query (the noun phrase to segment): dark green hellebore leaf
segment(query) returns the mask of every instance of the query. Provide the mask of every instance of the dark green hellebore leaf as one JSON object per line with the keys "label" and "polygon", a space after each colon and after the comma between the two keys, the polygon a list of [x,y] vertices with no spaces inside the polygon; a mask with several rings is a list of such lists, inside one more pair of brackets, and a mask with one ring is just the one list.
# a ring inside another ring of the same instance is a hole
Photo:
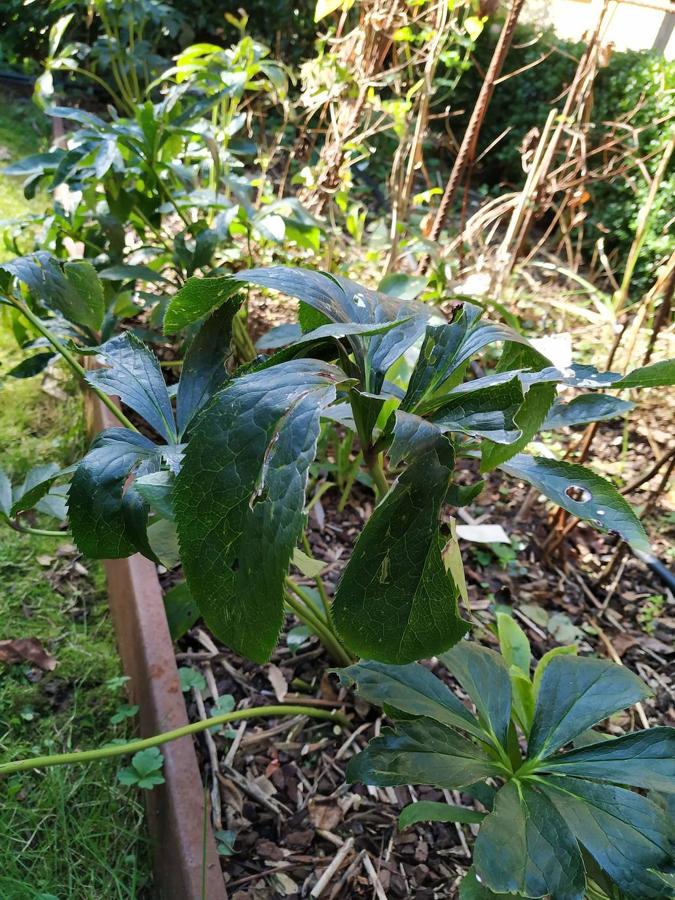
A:
{"label": "dark green hellebore leaf", "polygon": [[71,484],[68,499],[70,525],[75,542],[82,552],[93,558],[119,558],[128,556],[139,550],[135,537],[144,532],[147,519],[147,510],[139,508],[137,492],[133,491],[127,500],[124,487],[130,473],[141,460],[154,456],[158,450],[153,443],[141,435],[122,428],[110,428],[98,435],[90,449],[77,468]]}
{"label": "dark green hellebore leaf", "polygon": [[673,828],[663,810],[646,798],[632,791],[617,787],[587,781],[580,778],[548,776],[541,784],[541,789],[555,805],[576,838],[619,887],[631,897],[643,899],[669,897],[669,891],[662,881],[647,871],[652,868],[666,867],[672,860],[672,846]]}
{"label": "dark green hellebore leaf", "polygon": [[605,660],[562,655],[551,659],[543,674],[539,688],[533,724],[528,743],[528,758],[546,758],[580,734],[616,711],[630,707],[650,694],[649,688],[635,675],[626,668]]}
{"label": "dark green hellebore leaf", "polygon": [[489,757],[479,745],[462,737],[452,730],[431,719],[418,718],[413,720],[397,722],[396,733],[389,732],[371,741],[365,749],[350,760],[346,774],[347,781],[383,786],[428,784],[447,789],[459,789],[478,780],[503,775],[503,769]]}
{"label": "dark green hellebore leaf", "polygon": [[106,367],[87,372],[87,381],[107,394],[120,397],[121,401],[144,418],[153,429],[170,443],[177,443],[176,427],[171,403],[158,360],[143,342],[129,332],[112,338],[99,348],[99,354]]}
{"label": "dark green hellebore leaf", "polygon": [[517,440],[521,433],[516,427],[514,419],[524,400],[521,384],[516,376],[505,383],[482,388],[472,381],[466,382],[449,393],[444,400],[443,404],[429,416],[430,421],[443,431],[466,433],[473,436],[486,437],[494,442],[510,444]]}
{"label": "dark green hellebore leaf", "polygon": [[[481,472],[490,471],[514,456],[527,446],[539,430],[556,396],[556,382],[532,383],[525,394],[524,401],[514,417],[514,424],[521,433],[520,437],[509,445],[484,442],[481,446]],[[529,346],[508,341],[496,368],[497,372],[528,369],[536,373],[547,369],[549,362],[543,355]]]}
{"label": "dark green hellebore leaf", "polygon": [[168,281],[165,277],[147,265],[119,264],[104,269],[99,272],[99,277],[105,280],[126,282],[131,281],[140,280],[148,282],[157,282]]}
{"label": "dark green hellebore leaf", "polygon": [[21,379],[34,377],[42,372],[56,357],[54,351],[47,351],[32,355],[26,358],[7,372],[7,376]]}
{"label": "dark green hellebore leaf", "polygon": [[634,408],[636,404],[611,396],[597,393],[580,395],[569,402],[556,401],[551,408],[545,420],[541,426],[541,430],[550,430],[570,426],[608,420],[624,414]]}
{"label": "dark green hellebore leaf", "polygon": [[416,301],[405,301],[371,290],[343,277],[300,268],[274,266],[267,268],[245,270],[233,276],[235,280],[276,290],[299,299],[335,323],[380,324],[402,320],[397,326],[384,333],[372,336],[367,342],[356,334],[349,341],[358,362],[366,377],[365,390],[379,394],[387,370],[415,341],[424,332],[425,324],[431,313],[428,307]]}
{"label": "dark green hellebore leaf", "polygon": [[163,518],[171,521],[175,518],[173,510],[172,497],[174,478],[172,472],[162,470],[136,477],[134,481],[134,488],[153,511]]}
{"label": "dark green hellebore leaf", "polygon": [[476,841],[474,856],[474,867],[481,883],[497,893],[515,893],[521,896],[536,898],[550,895],[558,900],[583,900],[585,884],[585,874],[582,858],[575,839],[564,819],[548,797],[537,788],[526,783],[515,784],[512,780],[497,793],[494,811],[487,816],[482,825]]}
{"label": "dark green hellebore leaf", "polygon": [[485,818],[486,814],[472,809],[456,805],[431,801],[419,801],[410,804],[403,809],[399,816],[398,825],[400,831],[420,822],[456,822],[464,824],[478,824]]}
{"label": "dark green hellebore leaf", "polygon": [[322,409],[335,400],[336,384],[345,379],[341,370],[315,360],[296,360],[238,378],[221,390],[195,424],[175,486],[174,503],[184,569],[189,587],[210,627],[228,646],[258,662],[266,661],[274,647],[283,621],[284,579],[304,522],[304,505],[308,468],[315,455]]}
{"label": "dark green hellebore leaf", "polygon": [[49,491],[52,485],[59,475],[66,474],[71,470],[67,469],[62,471],[58,465],[52,463],[33,467],[27,474],[22,485],[15,490],[10,516],[15,516],[22,511],[32,509]]}
{"label": "dark green hellebore leaf", "polygon": [[611,388],[618,389],[648,387],[670,386],[675,385],[675,359],[669,359],[636,369],[614,383]]}
{"label": "dark green hellebore leaf", "polygon": [[472,642],[462,641],[439,658],[460,683],[475,705],[479,715],[487,728],[493,733],[502,746],[506,746],[511,707],[511,684],[507,667],[499,654]]}
{"label": "dark green hellebore leaf", "polygon": [[471,485],[452,484],[450,487],[446,496],[446,503],[451,506],[456,508],[470,505],[482,492],[485,485],[485,481],[481,480]]}
{"label": "dark green hellebore leaf", "polygon": [[96,274],[91,265],[84,261],[69,263],[68,276],[65,275],[58,263],[48,252],[41,251],[3,263],[0,267],[25,284],[34,297],[50,309],[60,312],[68,321],[95,329],[99,327],[102,319],[101,306],[102,297],[97,292],[94,283],[100,288]]}
{"label": "dark green hellebore leaf", "polygon": [[178,431],[182,435],[195,415],[224,383],[229,376],[224,366],[231,353],[232,321],[240,305],[238,301],[233,301],[216,310],[203,324],[192,341],[185,356],[176,397],[176,416]]}
{"label": "dark green hellebore leaf", "polygon": [[617,533],[635,548],[647,552],[651,548],[643,527],[630,506],[609,482],[582,466],[563,462],[519,454],[500,466],[507,474],[528,482],[564,509],[581,519],[597,527]]}
{"label": "dark green hellebore leaf", "polygon": [[562,775],[569,775],[670,793],[675,792],[675,727],[655,727],[650,729],[631,733],[618,738],[589,745],[557,757],[551,757],[542,763],[541,770]]}
{"label": "dark green hellebore leaf", "polygon": [[350,394],[351,407],[355,423],[362,445],[367,446],[371,443],[373,431],[381,411],[388,398],[382,394],[376,395],[360,391],[353,387]]}
{"label": "dark green hellebore leaf", "polygon": [[100,329],[105,313],[105,304],[103,288],[95,268],[88,262],[84,260],[77,260],[64,263],[63,270],[65,277],[70,284],[78,293],[84,302],[80,310],[78,319],[70,319],[78,324],[86,326],[96,332]]}
{"label": "dark green hellebore leaf", "polygon": [[164,320],[164,334],[172,334],[191,324],[200,320],[219,307],[235,294],[241,290],[241,284],[225,276],[203,278],[191,277],[187,281],[172,298],[167,308]]}
{"label": "dark green hellebore leaf", "polygon": [[649,872],[660,879],[672,891],[671,896],[675,895],[675,872],[661,872],[654,869],[650,869]]}
{"label": "dark green hellebore leaf", "polygon": [[458,728],[480,738],[485,736],[477,720],[444,683],[418,662],[397,666],[371,661],[363,661],[343,669],[339,669],[338,673],[343,684],[357,684],[359,695],[370,703],[398,710],[407,715],[427,717],[451,727]]}
{"label": "dark green hellebore leaf", "polygon": [[399,664],[434,655],[456,643],[470,627],[459,616],[457,604],[458,592],[450,575],[446,572],[442,557],[443,542],[439,532],[439,514],[451,478],[454,455],[450,444],[442,438],[434,448],[419,456],[400,477],[376,509],[360,535],[337,588],[333,610],[336,628],[349,648],[363,657]]}
{"label": "dark green hellebore leaf", "polygon": [[496,894],[476,879],[475,868],[472,866],[468,871],[459,886],[459,900],[495,900],[495,898],[503,900],[509,900],[513,898],[520,900],[520,895],[512,894]]}
{"label": "dark green hellebore leaf", "polygon": [[172,641],[176,641],[186,633],[199,619],[199,610],[198,606],[192,597],[185,582],[180,582],[168,590],[164,596],[164,605]]}
{"label": "dark green hellebore leaf", "polygon": [[401,462],[433,449],[440,437],[441,433],[439,428],[422,417],[396,409],[394,414],[393,439],[388,454],[391,464],[395,466]]}
{"label": "dark green hellebore leaf", "polygon": [[418,360],[412,374],[401,408],[409,412],[423,412],[429,404],[438,405],[438,397],[456,386],[461,380],[464,364],[480,350],[492,343],[504,341],[528,345],[528,341],[512,329],[498,323],[480,321],[481,309],[466,302],[458,318],[448,325],[428,326]]}

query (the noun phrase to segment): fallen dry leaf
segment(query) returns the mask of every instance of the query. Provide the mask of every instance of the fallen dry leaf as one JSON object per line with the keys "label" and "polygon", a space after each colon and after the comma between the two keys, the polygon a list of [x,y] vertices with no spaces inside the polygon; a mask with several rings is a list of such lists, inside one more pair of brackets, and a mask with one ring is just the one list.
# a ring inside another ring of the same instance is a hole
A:
{"label": "fallen dry leaf", "polygon": [[270,664],[268,667],[268,678],[274,690],[276,697],[279,702],[283,702],[288,692],[288,684],[281,670],[275,664]]}
{"label": "fallen dry leaf", "polygon": [[312,798],[308,804],[308,812],[310,821],[313,826],[324,830],[331,831],[340,823],[343,817],[343,812],[335,802],[321,802]]}
{"label": "fallen dry leaf", "polygon": [[46,652],[40,640],[36,638],[18,638],[20,639],[4,640],[0,641],[0,662],[12,665],[24,662],[30,663],[45,671],[53,671],[57,665],[57,659]]}

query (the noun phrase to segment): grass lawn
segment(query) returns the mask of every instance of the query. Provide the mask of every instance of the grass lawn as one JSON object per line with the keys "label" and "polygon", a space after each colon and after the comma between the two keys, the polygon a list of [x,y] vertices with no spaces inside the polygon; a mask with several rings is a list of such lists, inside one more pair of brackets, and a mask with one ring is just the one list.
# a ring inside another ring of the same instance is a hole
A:
{"label": "grass lawn", "polygon": [[[30,97],[15,93],[9,89],[0,85],[0,169],[17,159],[47,149],[49,141],[50,123],[46,117],[42,116]],[[44,199],[39,196],[30,201],[26,200],[23,193],[21,178],[11,178],[0,175],[0,223],[4,224],[28,213],[40,213],[44,208]],[[7,257],[6,248],[0,247],[0,253]]]}
{"label": "grass lawn", "polygon": [[[131,736],[128,720],[110,723],[125,699],[112,627],[108,616],[100,564],[79,558],[66,533],[62,539],[26,537],[0,525],[0,639],[37,637],[59,663],[52,673],[27,664],[0,665],[0,762],[40,754],[95,747],[112,739]],[[65,767],[0,779],[0,899],[5,900],[136,900],[148,896],[149,865],[142,806],[137,792],[116,782],[119,760],[82,767]],[[54,461],[65,465],[73,461],[84,445],[82,405],[78,388],[65,380],[59,387],[64,396],[59,400],[43,392],[41,378],[2,380],[2,372],[22,358],[4,322],[0,321],[0,466],[16,480],[33,465]],[[39,114],[26,102],[19,106],[3,105],[0,114],[0,144],[14,157],[38,149],[40,129],[32,127]],[[23,202],[20,187],[0,175],[0,218],[20,214]],[[38,526],[54,529],[57,523],[46,518]]]}

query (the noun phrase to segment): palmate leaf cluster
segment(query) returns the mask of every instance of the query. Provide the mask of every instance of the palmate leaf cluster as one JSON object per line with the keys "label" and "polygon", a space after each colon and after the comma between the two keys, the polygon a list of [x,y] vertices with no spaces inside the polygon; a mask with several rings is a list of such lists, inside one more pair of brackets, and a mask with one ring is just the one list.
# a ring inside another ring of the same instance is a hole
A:
{"label": "palmate leaf cluster", "polygon": [[486,811],[428,801],[415,802],[401,812],[400,828],[421,821],[479,823],[472,867],[459,890],[461,900],[480,900],[500,896],[578,900],[584,897],[671,898],[674,862],[673,794],[675,790],[675,728],[659,727],[613,739],[591,728],[611,714],[643,699],[650,690],[625,668],[603,660],[570,656],[570,648],[557,648],[541,660],[531,678],[529,644],[520,629],[509,619],[518,640],[509,644],[500,621],[503,655],[464,640],[440,658],[476,708],[473,714],[445,683],[419,663],[397,666],[365,661],[340,671],[344,684],[356,684],[361,697],[382,706],[394,723],[348,763],[347,780],[382,786],[429,784],[441,789],[458,790],[481,803]]}
{"label": "palmate leaf cluster", "polygon": [[[331,616],[339,634],[354,655],[402,664],[446,650],[468,630],[458,611],[458,547],[442,522],[445,504],[462,505],[480,490],[481,482],[462,490],[452,482],[457,458],[476,456],[484,473],[498,466],[509,475],[532,484],[550,499],[594,526],[615,531],[638,548],[647,548],[645,533],[631,509],[610,484],[585,468],[520,452],[540,429],[624,411],[625,403],[604,390],[673,383],[674,363],[659,363],[623,377],[582,366],[558,370],[517,331],[484,318],[479,308],[466,303],[450,323],[436,324],[431,307],[368,290],[344,278],[308,270],[274,267],[188,281],[169,303],[164,320],[167,333],[185,330],[189,342],[179,383],[169,390],[156,356],[131,332],[119,334],[97,348],[99,368],[90,370],[86,378],[99,392],[118,397],[146,423],[141,433],[115,427],[100,434],[74,473],[69,494],[70,523],[76,543],[91,557],[121,557],[137,551],[172,566],[182,562],[190,592],[212,630],[232,648],[260,662],[274,649],[283,618],[285,578],[305,523],[305,493],[322,420],[332,420],[355,433],[367,464],[386,456],[393,481],[360,535],[337,590]],[[230,351],[231,327],[245,288],[252,285],[278,290],[300,299],[300,332],[282,338],[277,351],[233,372]],[[59,308],[44,281],[45,261],[27,258],[10,271],[44,305]],[[468,378],[470,361],[496,343],[503,347],[497,368],[478,378]],[[592,389],[568,404],[554,402],[557,384]],[[394,379],[391,374],[416,347],[420,350],[410,373]]]}

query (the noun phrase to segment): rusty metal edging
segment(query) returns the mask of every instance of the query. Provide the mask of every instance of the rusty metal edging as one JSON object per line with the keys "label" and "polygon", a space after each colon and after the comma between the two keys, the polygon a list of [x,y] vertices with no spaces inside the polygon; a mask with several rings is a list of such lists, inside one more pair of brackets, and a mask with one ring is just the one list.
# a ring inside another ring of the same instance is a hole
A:
{"label": "rusty metal edging", "polygon": [[[184,726],[188,721],[163,603],[162,593],[154,564],[137,553],[130,558],[105,561],[109,603],[124,672],[130,677],[130,700],[139,706],[138,722],[141,738]],[[163,745],[165,783],[145,793],[146,814],[152,845],[155,892],[159,900],[226,900],[227,896],[210,821],[205,806],[205,798],[192,737],[186,737]],[[86,394],[85,402],[88,429],[91,434],[119,424],[94,394]]]}

